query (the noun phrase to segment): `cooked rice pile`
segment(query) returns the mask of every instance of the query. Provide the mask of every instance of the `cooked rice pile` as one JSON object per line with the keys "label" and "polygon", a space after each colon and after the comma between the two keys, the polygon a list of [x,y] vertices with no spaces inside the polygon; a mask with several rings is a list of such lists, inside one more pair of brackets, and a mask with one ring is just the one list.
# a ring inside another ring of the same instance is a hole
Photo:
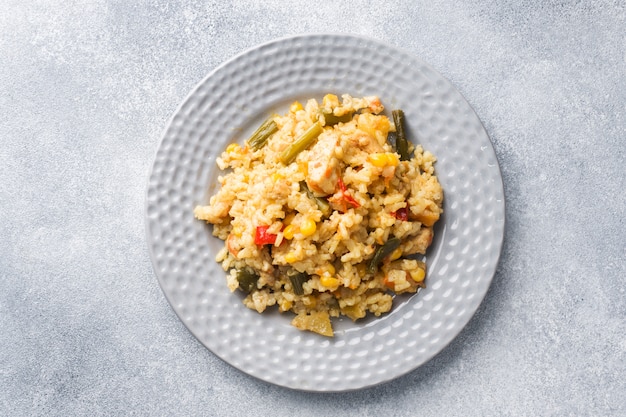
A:
{"label": "cooked rice pile", "polygon": [[[243,303],[261,314],[267,307],[277,305],[280,312],[292,311],[296,315],[292,322],[296,327],[329,336],[333,335],[330,317],[347,316],[354,320],[362,318],[369,312],[377,316],[390,311],[394,294],[415,292],[424,285],[426,265],[410,255],[424,254],[433,239],[433,227],[442,213],[443,191],[434,173],[435,156],[419,147],[409,144],[410,160],[403,160],[388,141],[396,130],[392,120],[383,114],[383,106],[377,97],[354,98],[345,94],[341,101],[331,93],[323,98],[321,105],[313,98],[303,107],[298,101],[292,104],[287,114],[270,118],[273,129],[266,142],[247,141],[245,145],[230,144],[217,160],[218,168],[229,171],[218,178],[222,188],[210,199],[210,205],[195,207],[195,217],[214,225],[213,234],[226,242],[216,259],[228,273],[227,282],[231,292],[238,288],[247,293]],[[293,149],[293,143],[304,135],[309,137],[304,149]]]}

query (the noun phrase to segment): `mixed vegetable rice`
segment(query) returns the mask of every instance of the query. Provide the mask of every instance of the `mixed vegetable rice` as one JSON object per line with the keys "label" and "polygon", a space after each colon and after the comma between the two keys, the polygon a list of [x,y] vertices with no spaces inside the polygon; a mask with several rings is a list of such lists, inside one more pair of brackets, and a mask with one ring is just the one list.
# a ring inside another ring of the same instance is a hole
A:
{"label": "mixed vegetable rice", "polygon": [[232,143],[217,160],[219,168],[226,171],[219,179],[221,187],[206,206],[197,206],[194,210],[195,217],[213,225],[213,234],[226,242],[216,259],[228,273],[227,282],[231,291],[240,290],[246,293],[244,305],[261,313],[271,306],[277,306],[278,311],[295,313],[292,324],[300,329],[333,337],[331,317],[346,316],[356,321],[370,313],[378,316],[391,310],[394,294],[415,292],[425,284],[426,265],[412,255],[425,253],[433,238],[433,227],[442,213],[443,191],[434,173],[435,157],[419,145],[415,146],[405,137],[402,110],[393,110],[391,119],[383,113],[384,108],[377,96],[358,98],[328,94],[320,102],[312,98],[303,105],[295,101],[285,115],[273,115],[242,145]]}

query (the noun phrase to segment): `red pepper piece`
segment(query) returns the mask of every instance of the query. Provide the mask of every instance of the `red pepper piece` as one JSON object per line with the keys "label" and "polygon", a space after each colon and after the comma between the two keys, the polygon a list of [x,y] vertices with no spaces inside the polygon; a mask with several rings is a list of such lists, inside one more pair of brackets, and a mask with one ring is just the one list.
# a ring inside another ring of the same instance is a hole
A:
{"label": "red pepper piece", "polygon": [[405,208],[401,208],[396,211],[391,213],[396,219],[403,221],[408,221],[408,207],[403,207]]}
{"label": "red pepper piece", "polygon": [[356,208],[360,207],[360,205],[351,195],[347,193],[347,189],[340,176],[338,179],[338,184],[342,192],[342,195],[343,199],[352,205]]}
{"label": "red pepper piece", "polygon": [[257,226],[255,233],[255,244],[260,245],[273,244],[276,242],[277,236],[276,234],[268,233],[269,226]]}

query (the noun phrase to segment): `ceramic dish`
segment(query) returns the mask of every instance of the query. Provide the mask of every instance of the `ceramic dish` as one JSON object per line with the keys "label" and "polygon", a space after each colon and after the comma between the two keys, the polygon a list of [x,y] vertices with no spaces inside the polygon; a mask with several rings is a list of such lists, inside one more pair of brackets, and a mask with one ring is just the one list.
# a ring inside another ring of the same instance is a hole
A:
{"label": "ceramic dish", "polygon": [[[460,93],[430,66],[404,52],[371,39],[342,35],[305,35],[276,40],[248,50],[215,69],[194,89],[174,114],[159,145],[147,188],[146,207],[147,240],[154,269],[165,296],[186,327],[213,353],[240,370],[268,382],[295,389],[314,391],[347,391],[375,385],[414,370],[442,350],[467,325],[486,293],[496,268],[502,244],[505,218],[502,180],[494,151],[480,120]],[[378,95],[387,109],[400,108],[405,112],[409,137],[437,156],[436,172],[445,192],[444,214],[435,231],[436,237],[425,258],[428,266],[427,287],[408,297],[396,297],[393,310],[384,316],[355,322],[334,319],[335,337],[331,339],[291,327],[292,315],[275,312],[260,314],[243,306],[241,292],[231,293],[226,286],[225,273],[213,258],[223,243],[212,236],[208,225],[193,218],[193,207],[205,203],[215,191],[219,172],[214,161],[230,142],[242,142],[271,112],[285,112],[292,101],[321,97],[328,92],[355,96]]]}

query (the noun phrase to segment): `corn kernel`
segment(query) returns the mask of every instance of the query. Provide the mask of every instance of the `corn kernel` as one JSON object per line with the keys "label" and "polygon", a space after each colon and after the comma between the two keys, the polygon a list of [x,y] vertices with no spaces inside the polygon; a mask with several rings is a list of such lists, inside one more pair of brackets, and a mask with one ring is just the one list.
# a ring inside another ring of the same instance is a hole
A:
{"label": "corn kernel", "polygon": [[295,101],[290,105],[290,109],[289,109],[291,113],[295,113],[298,111],[303,110],[303,106],[302,105],[299,101]]}
{"label": "corn kernel", "polygon": [[271,174],[271,177],[272,181],[276,182],[283,178],[283,177],[280,173],[274,172],[276,173]]}
{"label": "corn kernel", "polygon": [[281,311],[286,311],[290,310],[293,305],[294,304],[290,301],[285,299],[281,302],[280,307]]}
{"label": "corn kernel", "polygon": [[290,252],[285,255],[285,260],[286,262],[291,264],[296,262],[297,261],[297,257],[295,253],[294,252]]}
{"label": "corn kernel", "polygon": [[387,165],[390,166],[398,166],[399,164],[399,158],[397,154],[393,153],[386,153],[387,157]]}
{"label": "corn kernel", "polygon": [[294,235],[296,231],[296,227],[294,225],[290,224],[283,230],[283,234],[284,238],[289,240],[293,239]]}
{"label": "corn kernel", "polygon": [[304,161],[298,161],[298,170],[306,177],[308,177],[308,162]]}
{"label": "corn kernel", "polygon": [[397,154],[389,152],[383,153],[374,153],[368,156],[368,160],[375,166],[381,168],[389,166],[399,166],[399,159]]}
{"label": "corn kernel", "polygon": [[306,237],[310,236],[314,234],[316,230],[316,224],[314,220],[307,218],[308,219],[304,219],[304,220],[300,226],[300,233]]}
{"label": "corn kernel", "polygon": [[421,268],[417,268],[412,270],[411,271],[410,269],[409,274],[414,281],[418,283],[420,283],[424,281],[425,277],[425,270]]}
{"label": "corn kernel", "polygon": [[334,266],[332,264],[328,263],[321,266],[316,270],[316,274],[321,275],[319,276],[325,275],[330,276],[334,275],[336,271]]}
{"label": "corn kernel", "polygon": [[403,252],[401,248],[399,247],[393,251],[390,256],[390,261],[393,261],[399,259],[402,255]]}
{"label": "corn kernel", "polygon": [[228,153],[238,152],[241,148],[242,147],[238,144],[236,143],[232,143],[227,146],[226,151]]}
{"label": "corn kernel", "polygon": [[336,107],[339,105],[339,101],[337,96],[333,94],[326,94],[323,98],[323,99],[322,103],[323,107]]}
{"label": "corn kernel", "polygon": [[337,278],[329,276],[330,275],[322,275],[324,276],[320,277],[320,282],[324,287],[331,288],[337,287],[339,285],[339,281]]}
{"label": "corn kernel", "polygon": [[373,165],[377,167],[385,167],[387,163],[387,158],[386,153],[373,153],[368,156],[368,159],[372,164]]}

